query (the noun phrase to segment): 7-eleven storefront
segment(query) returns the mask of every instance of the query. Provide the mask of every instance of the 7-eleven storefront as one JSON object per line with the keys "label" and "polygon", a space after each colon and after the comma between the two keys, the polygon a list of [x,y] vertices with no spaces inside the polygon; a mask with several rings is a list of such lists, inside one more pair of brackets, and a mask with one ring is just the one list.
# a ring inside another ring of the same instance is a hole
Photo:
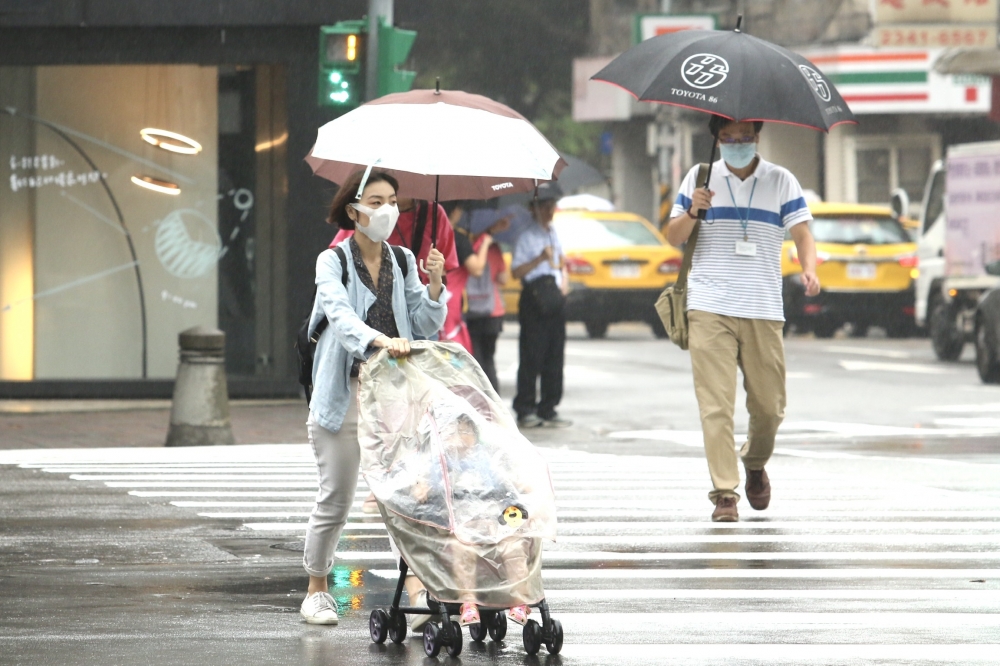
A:
{"label": "7-eleven storefront", "polygon": [[835,84],[860,121],[859,126],[839,126],[821,142],[821,154],[818,160],[826,200],[865,203],[887,203],[893,191],[901,187],[910,196],[912,216],[918,215],[924,184],[933,162],[940,157],[947,146],[956,143],[1000,138],[1000,127],[991,121],[992,86],[989,77],[946,75],[934,72],[934,64],[944,51],[932,49],[893,50],[860,47],[838,47],[833,49],[804,52]]}

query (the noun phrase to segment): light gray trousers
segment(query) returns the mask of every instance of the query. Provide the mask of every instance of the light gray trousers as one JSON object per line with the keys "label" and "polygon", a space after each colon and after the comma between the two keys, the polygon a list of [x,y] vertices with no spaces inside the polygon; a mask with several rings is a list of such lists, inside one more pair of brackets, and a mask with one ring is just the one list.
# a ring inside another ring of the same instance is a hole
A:
{"label": "light gray trousers", "polygon": [[308,435],[317,462],[319,487],[315,505],[310,518],[306,534],[303,563],[308,575],[316,577],[326,577],[333,568],[335,549],[354,503],[358,482],[360,455],[357,430],[357,379],[352,379],[350,405],[340,431],[334,433],[311,421],[307,423]]}

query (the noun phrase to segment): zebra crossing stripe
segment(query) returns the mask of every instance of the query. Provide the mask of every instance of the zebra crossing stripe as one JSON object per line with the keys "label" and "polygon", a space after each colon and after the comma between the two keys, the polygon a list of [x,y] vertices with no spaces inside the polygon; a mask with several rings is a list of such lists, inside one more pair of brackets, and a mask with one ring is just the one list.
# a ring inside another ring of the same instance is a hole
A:
{"label": "zebra crossing stripe", "polygon": [[942,589],[928,590],[906,589],[746,589],[548,589],[545,596],[548,601],[562,601],[697,600],[726,599],[743,600],[784,600],[805,599],[828,600],[860,600],[875,601],[884,600],[907,601],[946,601],[958,604],[996,604],[1000,609],[1000,590],[958,590]]}
{"label": "zebra crossing stripe", "polygon": [[[800,664],[872,663],[921,664],[936,663],[969,664],[997,664],[996,656],[1000,651],[1000,643],[918,644],[909,643],[875,644],[850,644],[838,643],[804,644],[798,641],[791,643],[648,643],[636,644],[584,642],[586,638],[582,629],[580,635],[567,634],[560,657],[575,664],[641,663],[648,664],[676,663],[697,664],[735,663]],[[599,623],[601,614],[594,614],[592,620]]]}
{"label": "zebra crossing stripe", "polygon": [[[906,568],[825,569],[809,568],[751,569],[744,568],[722,569],[654,569],[650,568],[624,569],[594,569],[546,568],[541,571],[545,581],[569,581],[578,580],[592,582],[597,580],[614,581],[645,580],[740,579],[763,579],[878,580],[904,580],[909,579],[932,580],[960,580],[965,581],[982,580],[1000,581],[1000,569]],[[394,579],[398,578],[398,569],[370,569],[369,573],[381,578]]]}

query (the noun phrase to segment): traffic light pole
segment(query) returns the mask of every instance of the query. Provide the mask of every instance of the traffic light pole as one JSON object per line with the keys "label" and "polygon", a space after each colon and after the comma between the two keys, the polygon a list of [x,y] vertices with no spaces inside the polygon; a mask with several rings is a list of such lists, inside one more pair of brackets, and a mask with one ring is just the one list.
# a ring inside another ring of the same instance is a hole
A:
{"label": "traffic light pole", "polygon": [[394,0],[369,0],[368,5],[367,63],[365,87],[366,102],[378,97],[378,75],[379,35],[380,18],[385,25],[392,26],[394,21]]}

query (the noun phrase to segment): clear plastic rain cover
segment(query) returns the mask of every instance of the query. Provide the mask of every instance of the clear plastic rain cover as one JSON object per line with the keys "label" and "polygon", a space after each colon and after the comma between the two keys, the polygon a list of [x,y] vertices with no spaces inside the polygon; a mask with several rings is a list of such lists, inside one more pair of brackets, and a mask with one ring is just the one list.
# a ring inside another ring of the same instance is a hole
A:
{"label": "clear plastic rain cover", "polygon": [[417,341],[409,358],[393,359],[384,350],[374,355],[362,368],[359,395],[359,433],[362,473],[378,501],[388,530],[407,563],[437,600],[449,602],[470,602],[497,608],[523,603],[537,603],[544,595],[540,580],[542,538],[556,538],[555,499],[546,462],[521,433],[476,361],[457,344]]}

